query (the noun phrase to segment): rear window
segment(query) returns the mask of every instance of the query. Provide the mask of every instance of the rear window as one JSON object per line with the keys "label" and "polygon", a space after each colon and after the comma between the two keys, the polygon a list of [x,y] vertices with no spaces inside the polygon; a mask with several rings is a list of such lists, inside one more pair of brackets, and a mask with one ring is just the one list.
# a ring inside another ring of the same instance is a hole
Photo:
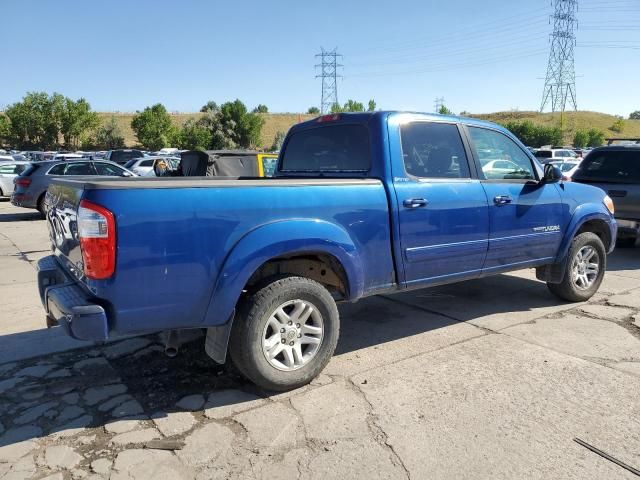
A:
{"label": "rear window", "polygon": [[282,156],[281,171],[298,172],[364,172],[370,169],[369,136],[367,128],[361,125],[336,125],[334,126],[326,126],[298,132],[293,134],[288,141]]}
{"label": "rear window", "polygon": [[536,151],[534,155],[538,158],[551,158],[552,156],[552,152],[550,151]]}
{"label": "rear window", "polygon": [[27,168],[19,175],[24,177],[29,176],[39,168],[40,166],[36,164],[31,164],[27,166]]}
{"label": "rear window", "polygon": [[589,154],[582,162],[579,168],[572,177],[577,180],[587,180],[596,182],[619,183],[640,183],[640,149],[637,151],[595,151]]}

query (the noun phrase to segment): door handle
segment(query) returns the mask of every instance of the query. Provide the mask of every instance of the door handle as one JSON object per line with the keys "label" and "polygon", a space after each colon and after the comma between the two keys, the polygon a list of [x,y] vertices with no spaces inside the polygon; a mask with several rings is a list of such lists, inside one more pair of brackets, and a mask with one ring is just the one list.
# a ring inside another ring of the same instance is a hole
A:
{"label": "door handle", "polygon": [[410,199],[407,199],[403,201],[403,203],[404,207],[412,209],[418,208],[422,207],[427,206],[428,202],[426,199],[420,198],[414,198]]}
{"label": "door handle", "polygon": [[512,199],[510,196],[506,195],[500,195],[495,197],[494,198],[494,203],[499,206],[508,204],[512,203]]}

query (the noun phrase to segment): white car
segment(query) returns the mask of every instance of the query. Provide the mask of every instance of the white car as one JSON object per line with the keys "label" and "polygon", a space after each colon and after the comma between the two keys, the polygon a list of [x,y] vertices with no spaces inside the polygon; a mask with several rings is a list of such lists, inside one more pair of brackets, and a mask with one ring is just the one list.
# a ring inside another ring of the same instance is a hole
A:
{"label": "white car", "polygon": [[153,169],[155,161],[159,159],[163,159],[163,160],[172,162],[178,161],[179,163],[179,158],[172,157],[158,156],[152,156],[148,157],[144,157],[132,159],[123,166],[128,169],[140,176],[153,176]]}
{"label": "white car", "polygon": [[515,174],[523,170],[517,163],[510,160],[504,159],[496,159],[488,162],[481,167],[487,179],[502,179],[506,177],[504,175]]}
{"label": "white car", "polygon": [[577,154],[573,150],[565,149],[544,148],[540,148],[534,154],[539,161],[544,164],[553,161],[577,159]]}
{"label": "white car", "polygon": [[14,189],[13,179],[22,173],[31,163],[27,161],[8,161],[6,162],[0,163],[0,197],[10,197]]}

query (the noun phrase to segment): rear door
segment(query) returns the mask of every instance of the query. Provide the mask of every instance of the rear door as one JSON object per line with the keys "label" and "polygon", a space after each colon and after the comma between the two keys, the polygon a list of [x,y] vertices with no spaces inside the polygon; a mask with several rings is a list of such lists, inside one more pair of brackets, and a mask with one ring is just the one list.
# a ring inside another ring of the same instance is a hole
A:
{"label": "rear door", "polygon": [[640,148],[636,149],[610,149],[596,150],[590,153],[582,162],[572,177],[575,182],[592,184],[601,188],[612,198],[615,208],[615,217],[619,219],[640,220]]}
{"label": "rear door", "polygon": [[403,170],[393,172],[399,222],[400,241],[403,258],[406,286],[415,286],[472,277],[480,274],[487,250],[488,226],[487,197],[471,166],[458,126],[453,123],[415,121],[399,125],[400,145],[392,147],[392,155],[398,155],[400,160],[393,163]]}
{"label": "rear door", "polygon": [[[467,129],[475,158],[481,171],[482,183],[489,201],[489,247],[483,271],[504,270],[552,259],[557,253],[564,229],[561,197],[556,184],[545,184],[539,181],[539,171],[534,167],[533,161],[517,143],[500,131],[477,126],[468,126]],[[496,168],[496,166],[509,166],[510,168]]]}

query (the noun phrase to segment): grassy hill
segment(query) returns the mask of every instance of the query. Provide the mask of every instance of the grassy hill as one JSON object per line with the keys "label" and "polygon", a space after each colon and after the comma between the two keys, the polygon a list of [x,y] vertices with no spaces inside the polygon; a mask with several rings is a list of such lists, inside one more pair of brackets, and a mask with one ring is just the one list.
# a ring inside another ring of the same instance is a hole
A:
{"label": "grassy hill", "polygon": [[[613,132],[610,128],[617,119],[615,116],[596,112],[581,111],[565,113],[564,126],[564,144],[571,144],[576,130],[583,129],[595,128],[604,132],[606,137],[631,137],[640,138],[640,120],[625,120],[625,130],[621,133]],[[261,114],[265,120],[262,132],[262,146],[268,148],[273,142],[275,136],[278,131],[286,132],[293,125],[301,121],[305,121],[314,117],[313,115],[290,113]],[[542,113],[527,111],[511,111],[484,114],[470,114],[471,117],[497,122],[530,120],[535,123],[547,126],[560,126],[560,113]],[[108,119],[111,115],[115,116],[124,134],[127,146],[134,146],[138,143],[130,125],[134,113],[100,113],[101,117]],[[185,122],[188,118],[199,117],[201,113],[180,113],[171,115],[174,123],[177,127]]]}
{"label": "grassy hill", "polygon": [[[579,111],[577,112],[565,112],[564,125],[563,129],[564,135],[564,143],[568,145],[572,143],[576,130],[581,130],[595,128],[603,132],[606,138],[613,137],[640,138],[640,120],[625,120],[625,129],[620,133],[612,131],[610,128],[617,119],[615,116],[602,113],[586,111]],[[503,123],[511,121],[520,121],[529,120],[536,124],[547,126],[560,126],[560,113],[543,113],[528,111],[512,111],[508,112],[500,112],[484,114],[471,114],[472,117],[495,122]]]}

